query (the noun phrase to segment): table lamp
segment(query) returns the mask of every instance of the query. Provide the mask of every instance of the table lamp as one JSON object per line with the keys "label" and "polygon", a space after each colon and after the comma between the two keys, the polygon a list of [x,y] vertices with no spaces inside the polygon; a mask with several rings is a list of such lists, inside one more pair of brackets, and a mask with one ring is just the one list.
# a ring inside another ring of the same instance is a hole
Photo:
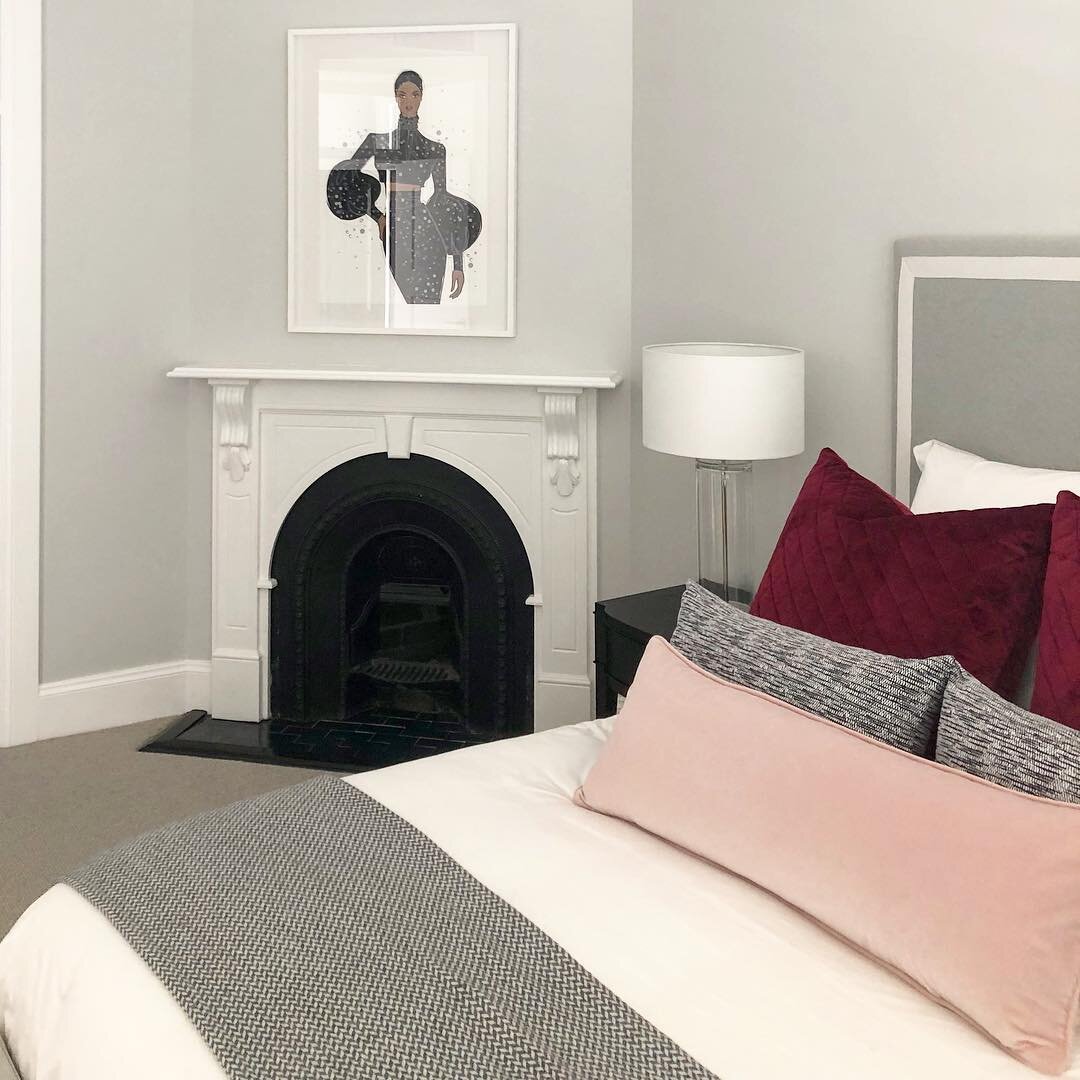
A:
{"label": "table lamp", "polygon": [[643,349],[643,443],[648,449],[696,459],[698,546],[698,581],[730,602],[747,602],[752,594],[751,493],[752,461],[795,456],[804,451],[804,351],[780,346],[717,343],[650,344]]}

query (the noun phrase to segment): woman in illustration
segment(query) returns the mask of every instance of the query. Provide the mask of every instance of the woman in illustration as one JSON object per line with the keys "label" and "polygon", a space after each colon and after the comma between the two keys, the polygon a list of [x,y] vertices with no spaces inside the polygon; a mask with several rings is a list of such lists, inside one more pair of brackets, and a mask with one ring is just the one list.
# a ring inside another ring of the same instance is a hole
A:
{"label": "woman in illustration", "polygon": [[[390,133],[369,133],[349,160],[340,163],[331,171],[327,184],[328,207],[337,217],[349,220],[368,214],[375,222],[397,286],[407,304],[439,304],[442,299],[447,261],[452,260],[450,299],[460,296],[465,284],[463,254],[475,241],[481,229],[481,214],[474,205],[446,190],[446,146],[423,135],[418,128],[418,113],[423,97],[423,80],[417,72],[406,69],[395,79],[394,92],[400,115],[396,129]],[[426,202],[420,196],[429,178],[435,191]],[[385,211],[375,204],[384,185],[387,194]],[[373,159],[379,179],[362,170]]]}

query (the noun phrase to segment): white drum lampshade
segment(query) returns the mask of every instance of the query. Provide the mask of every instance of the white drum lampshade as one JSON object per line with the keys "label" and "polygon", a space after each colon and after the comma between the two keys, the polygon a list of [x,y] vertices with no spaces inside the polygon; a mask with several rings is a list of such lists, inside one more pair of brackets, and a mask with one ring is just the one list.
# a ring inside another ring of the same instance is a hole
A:
{"label": "white drum lampshade", "polygon": [[713,343],[685,343],[646,346],[643,352],[643,442],[646,447],[666,453],[699,459],[740,461],[782,458],[797,455],[804,451],[804,355],[802,350],[783,347]]}
{"label": "white drum lampshade", "polygon": [[780,346],[715,343],[678,343],[646,346],[643,351],[643,443],[652,450],[697,459],[699,580],[729,601],[747,602],[752,589],[752,542],[750,533],[751,461],[796,456],[804,451],[804,351]]}

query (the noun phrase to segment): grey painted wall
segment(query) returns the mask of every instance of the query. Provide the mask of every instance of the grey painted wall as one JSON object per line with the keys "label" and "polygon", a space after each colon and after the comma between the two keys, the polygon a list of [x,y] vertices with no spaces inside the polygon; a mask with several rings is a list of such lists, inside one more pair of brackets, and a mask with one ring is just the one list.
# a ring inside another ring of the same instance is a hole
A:
{"label": "grey painted wall", "polygon": [[[876,481],[891,484],[894,350],[893,241],[909,235],[1076,235],[1080,223],[1080,6],[1055,0],[832,0],[828,3],[784,0],[680,4],[635,0],[633,348],[650,341],[709,339],[764,341],[803,346],[807,351],[807,456],[756,468],[758,560],[763,564],[814,452],[828,443]],[[633,446],[634,582],[642,587],[673,582],[695,569],[692,468],[639,447],[640,404],[635,393]]]}
{"label": "grey painted wall", "polygon": [[[391,24],[404,18],[398,3],[333,0],[95,0],[47,0],[43,677],[53,679],[208,653],[209,404],[206,389],[165,383],[163,372],[173,364],[628,369],[643,342],[700,337],[802,344],[808,352],[808,446],[830,443],[876,480],[889,482],[892,428],[893,241],[902,235],[1075,234],[1080,231],[1080,7],[1057,0],[916,0],[903,6],[880,0],[660,3],[631,0],[462,0],[451,10],[437,0],[415,0],[407,21],[517,21],[520,27],[519,335],[511,341],[287,335],[285,328],[285,30],[291,26]],[[640,449],[638,402],[624,391],[602,398],[601,592],[677,581],[694,566],[691,468]],[[811,458],[759,467],[758,532],[762,562]]]}
{"label": "grey painted wall", "polygon": [[[370,0],[360,8],[350,0],[195,0],[193,141],[195,275],[192,362],[205,365],[536,370],[625,370],[630,364],[629,329],[631,234],[631,5],[629,0],[543,0],[463,0],[451,6],[436,0],[416,0],[406,9],[392,0]],[[290,27],[392,25],[402,21],[415,25],[461,22],[517,22],[519,29],[518,333],[515,339],[420,338],[286,333],[286,32]],[[629,561],[629,391],[602,394],[600,452],[601,590],[613,594],[626,586]],[[190,579],[202,599],[189,610],[189,648],[194,656],[208,653],[208,548],[200,525]],[[209,459],[194,470],[193,515],[206,517],[209,505]],[[210,407],[203,394],[191,406],[200,413]]]}
{"label": "grey painted wall", "polygon": [[166,382],[162,373],[189,355],[191,195],[190,156],[192,6],[178,0],[47,0],[45,7],[45,237],[44,241],[42,675],[50,680],[184,657],[187,514],[186,389]]}
{"label": "grey painted wall", "polygon": [[[180,362],[213,365],[423,367],[548,371],[623,369],[629,364],[631,19],[630,1],[508,0],[418,0],[408,8],[382,0],[362,5],[342,0],[143,0],[139,2],[46,0],[46,181],[43,594],[43,678],[49,680],[209,654],[209,397],[206,388],[165,382],[164,372]],[[510,341],[290,335],[286,332],[286,30],[291,27],[513,21],[519,24],[519,335]],[[629,391],[605,395],[601,409],[603,591],[624,589],[629,566]]]}

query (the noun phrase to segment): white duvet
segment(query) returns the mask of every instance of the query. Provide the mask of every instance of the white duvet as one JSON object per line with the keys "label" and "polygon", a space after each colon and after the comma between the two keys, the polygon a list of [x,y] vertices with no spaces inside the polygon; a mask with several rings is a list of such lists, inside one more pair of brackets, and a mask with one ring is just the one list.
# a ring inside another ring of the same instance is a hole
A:
{"label": "white duvet", "polygon": [[[585,811],[570,800],[605,739],[609,721],[599,721],[461,751],[348,779],[423,831],[471,873],[521,911],[630,1005],[723,1080],[907,1080],[1002,1080],[1037,1077],[959,1019],[776,899],[725,872],[624,823]],[[0,945],[0,1029],[25,1080],[218,1080],[224,1075],[179,1006],[100,914],[69,888],[57,885],[32,906]],[[1080,1079],[1080,1064],[1066,1075]]]}

